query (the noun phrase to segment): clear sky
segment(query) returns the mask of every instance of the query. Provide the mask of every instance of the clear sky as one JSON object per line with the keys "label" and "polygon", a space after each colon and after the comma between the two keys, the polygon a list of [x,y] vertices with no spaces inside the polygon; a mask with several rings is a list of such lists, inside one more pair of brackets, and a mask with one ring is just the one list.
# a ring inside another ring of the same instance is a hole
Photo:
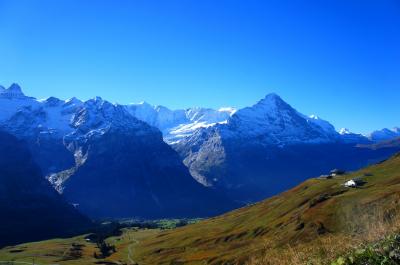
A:
{"label": "clear sky", "polygon": [[137,1],[133,0],[85,1],[0,0],[0,84],[7,86],[14,82],[19,83],[28,95],[40,98],[55,96],[62,98],[77,97],[85,100],[97,95],[114,102],[125,103],[145,101],[174,108],[183,108],[193,106],[217,107],[224,106],[244,107],[253,104],[268,93],[275,92],[299,111],[308,114],[316,114],[330,121],[337,127],[346,127],[357,132],[367,132],[376,128],[400,126],[400,0],[361,1],[343,0],[305,1],[192,0]]}

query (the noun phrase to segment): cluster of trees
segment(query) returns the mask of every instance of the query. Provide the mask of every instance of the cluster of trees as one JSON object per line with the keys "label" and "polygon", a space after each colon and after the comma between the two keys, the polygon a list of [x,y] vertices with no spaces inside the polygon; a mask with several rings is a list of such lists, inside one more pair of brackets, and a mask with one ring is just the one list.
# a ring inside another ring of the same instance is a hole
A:
{"label": "cluster of trees", "polygon": [[105,258],[116,252],[116,249],[114,245],[111,245],[107,243],[102,239],[101,241],[97,242],[97,246],[100,252],[99,254],[96,252],[94,252],[94,258],[98,259]]}
{"label": "cluster of trees", "polygon": [[157,221],[133,221],[122,223],[115,222],[111,222],[106,224],[99,225],[94,232],[86,237],[86,239],[92,242],[95,242],[100,252],[94,252],[93,254],[94,258],[98,259],[105,258],[116,252],[116,249],[114,245],[108,244],[105,240],[109,237],[116,236],[120,236],[122,233],[121,229],[123,228],[132,227],[140,229],[166,229],[176,227],[181,227],[187,225],[190,221],[182,219],[180,220],[175,220],[168,223]]}

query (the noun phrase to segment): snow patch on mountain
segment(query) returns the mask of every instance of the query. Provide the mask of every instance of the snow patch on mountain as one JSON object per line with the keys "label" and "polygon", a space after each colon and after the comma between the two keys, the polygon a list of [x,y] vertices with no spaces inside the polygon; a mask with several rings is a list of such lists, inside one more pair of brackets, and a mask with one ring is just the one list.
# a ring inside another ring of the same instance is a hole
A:
{"label": "snow patch on mountain", "polygon": [[360,134],[351,132],[349,129],[345,128],[341,128],[339,131],[339,133],[341,136],[341,138],[344,142],[349,143],[356,143],[360,144],[361,143],[368,143],[371,141],[364,135]]}
{"label": "snow patch on mountain", "polygon": [[190,136],[195,131],[200,128],[205,128],[222,123],[226,123],[229,118],[236,110],[233,108],[221,108],[217,110],[206,108],[197,108],[199,107],[185,109],[171,110],[163,106],[154,106],[144,102],[136,104],[130,104],[126,107],[129,113],[130,113],[135,117],[161,130],[164,136],[164,140],[168,143],[176,143],[186,137]]}
{"label": "snow patch on mountain", "polygon": [[268,95],[253,106],[244,108],[236,111],[228,121],[226,128],[221,129],[225,137],[256,138],[261,142],[267,144],[275,144],[282,145],[296,143],[311,143],[330,142],[336,140],[337,133],[332,125],[316,116],[309,117],[299,113],[277,95],[273,93]]}

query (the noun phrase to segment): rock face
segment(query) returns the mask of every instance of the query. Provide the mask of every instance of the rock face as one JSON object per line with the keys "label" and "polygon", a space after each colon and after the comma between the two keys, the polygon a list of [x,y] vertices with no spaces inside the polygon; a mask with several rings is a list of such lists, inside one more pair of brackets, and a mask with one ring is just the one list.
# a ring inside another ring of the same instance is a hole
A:
{"label": "rock face", "polygon": [[161,132],[129,115],[123,107],[113,105],[105,101],[92,100],[85,103],[85,108],[81,109],[73,119],[72,124],[76,130],[64,138],[67,148],[74,153],[77,160],[76,166],[69,177],[61,181],[54,179],[55,183],[62,183],[60,188],[67,199],[80,204],[80,209],[91,216],[98,217],[144,217],[149,218],[211,216],[233,208],[234,204],[213,190],[203,187],[192,178],[176,152],[163,141]]}
{"label": "rock face", "polygon": [[83,232],[92,225],[91,221],[78,212],[73,206],[69,204],[53,189],[48,181],[42,177],[39,167],[35,164],[25,143],[6,133],[0,131],[0,207],[1,215],[0,246],[8,245],[23,242],[63,236],[69,236],[74,234]]}
{"label": "rock face", "polygon": [[28,142],[36,161],[55,188],[71,203],[78,205],[78,209],[94,218],[118,217],[141,217],[145,218],[176,217],[200,217],[214,215],[233,208],[237,205],[212,189],[203,186],[194,180],[176,152],[164,142],[160,131],[132,116],[124,106],[112,104],[100,98],[96,98],[85,102],[74,99],[64,101],[54,98],[41,101],[23,96],[17,98],[7,97],[0,98],[0,105],[7,106],[8,114],[3,116],[2,127],[9,132]]}
{"label": "rock face", "polygon": [[299,113],[275,94],[271,94],[253,106],[239,110],[228,119],[227,123],[197,130],[194,134],[173,145],[189,168],[192,175],[203,185],[210,186],[223,190],[236,200],[244,202],[252,202],[272,195],[289,188],[307,178],[325,173],[334,167],[338,167],[350,170],[358,168],[385,158],[396,152],[398,148],[384,148],[377,150],[356,147],[357,140],[344,139],[341,134],[337,133],[332,125],[314,116],[308,117]]}

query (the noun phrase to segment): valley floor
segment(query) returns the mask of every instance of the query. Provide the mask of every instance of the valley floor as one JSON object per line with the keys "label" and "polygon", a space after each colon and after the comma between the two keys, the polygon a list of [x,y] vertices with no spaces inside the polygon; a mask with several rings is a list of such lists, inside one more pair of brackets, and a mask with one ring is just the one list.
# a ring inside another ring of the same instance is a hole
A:
{"label": "valley floor", "polygon": [[130,265],[137,264],[134,258],[135,248],[140,241],[144,238],[159,232],[159,229],[147,229],[125,228],[121,236],[110,237],[106,239],[107,243],[115,246],[116,252],[104,259],[98,259],[94,257],[94,253],[100,253],[95,243],[89,242],[85,239],[86,235],[63,239],[55,239],[18,245],[17,246],[7,247],[0,249],[0,264],[25,264],[48,265],[48,264],[71,265],[77,264],[82,265],[102,264],[107,265]]}

